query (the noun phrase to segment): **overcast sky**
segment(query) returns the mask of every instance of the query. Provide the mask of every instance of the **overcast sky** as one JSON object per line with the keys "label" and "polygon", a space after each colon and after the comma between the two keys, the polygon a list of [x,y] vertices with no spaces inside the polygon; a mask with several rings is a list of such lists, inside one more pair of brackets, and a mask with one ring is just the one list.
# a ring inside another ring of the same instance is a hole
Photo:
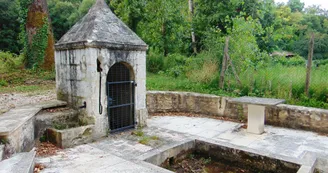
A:
{"label": "overcast sky", "polygon": [[[305,3],[305,7],[313,5],[320,5],[322,9],[323,8],[328,10],[328,0],[302,0],[300,1]],[[275,0],[275,2],[282,2],[286,3],[289,1],[287,0]]]}

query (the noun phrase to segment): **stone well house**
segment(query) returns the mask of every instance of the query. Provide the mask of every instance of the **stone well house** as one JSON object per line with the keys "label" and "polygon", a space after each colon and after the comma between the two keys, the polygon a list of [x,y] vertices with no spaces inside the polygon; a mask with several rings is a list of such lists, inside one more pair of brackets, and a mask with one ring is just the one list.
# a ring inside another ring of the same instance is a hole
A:
{"label": "stone well house", "polygon": [[108,6],[103,0],[98,0],[85,16],[68,31],[58,42],[55,46],[56,80],[57,96],[59,100],[67,101],[72,108],[80,110],[86,115],[94,118],[95,122],[95,128],[93,134],[95,138],[105,136],[109,130],[113,132],[135,127],[135,125],[145,125],[147,117],[146,100],[146,51],[148,47],[144,42],[117,17],[113,13]]}

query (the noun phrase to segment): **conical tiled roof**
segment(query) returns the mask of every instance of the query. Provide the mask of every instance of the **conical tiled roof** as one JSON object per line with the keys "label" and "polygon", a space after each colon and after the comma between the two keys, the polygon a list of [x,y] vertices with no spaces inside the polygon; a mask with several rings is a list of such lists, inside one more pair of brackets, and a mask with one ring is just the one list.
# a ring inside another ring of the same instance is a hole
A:
{"label": "conical tiled roof", "polygon": [[56,49],[68,49],[89,47],[104,48],[118,49],[135,50],[146,50],[148,45],[142,40],[117,17],[113,13],[108,6],[103,0],[98,0],[94,5],[84,17],[77,23],[60,39],[56,45]]}

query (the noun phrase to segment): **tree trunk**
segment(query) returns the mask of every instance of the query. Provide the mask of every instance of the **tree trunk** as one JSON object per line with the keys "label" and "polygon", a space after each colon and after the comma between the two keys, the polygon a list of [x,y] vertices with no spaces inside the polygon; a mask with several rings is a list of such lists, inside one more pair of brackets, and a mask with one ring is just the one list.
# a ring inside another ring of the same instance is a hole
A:
{"label": "tree trunk", "polygon": [[[27,59],[26,66],[31,69],[36,63],[40,67],[46,70],[51,70],[54,66],[54,39],[51,26],[51,23],[48,10],[47,1],[45,0],[34,0],[28,8],[28,12],[26,22],[27,46]],[[43,34],[42,29],[47,29]]]}
{"label": "tree trunk", "polygon": [[192,25],[193,25],[192,22],[193,24],[194,9],[194,5],[193,0],[188,0],[189,4],[189,10],[191,26],[191,35],[192,45],[193,51],[196,55],[197,53],[196,37],[194,31],[194,29]]}
{"label": "tree trunk", "polygon": [[309,50],[308,57],[307,68],[306,79],[305,92],[306,96],[310,97],[309,96],[309,91],[310,87],[311,75],[312,62],[314,50],[314,33],[312,33],[311,36],[309,43]]}
{"label": "tree trunk", "polygon": [[162,24],[161,28],[162,34],[163,44],[163,48],[164,56],[166,57],[168,54],[168,47],[167,43],[168,45],[166,35],[167,34],[166,27],[166,22],[165,20]]}
{"label": "tree trunk", "polygon": [[219,87],[220,89],[224,89],[224,84],[225,72],[227,68],[227,56],[226,56],[228,53],[229,43],[230,37],[227,37],[226,39],[224,51],[224,55],[223,57],[221,70],[219,83]]}

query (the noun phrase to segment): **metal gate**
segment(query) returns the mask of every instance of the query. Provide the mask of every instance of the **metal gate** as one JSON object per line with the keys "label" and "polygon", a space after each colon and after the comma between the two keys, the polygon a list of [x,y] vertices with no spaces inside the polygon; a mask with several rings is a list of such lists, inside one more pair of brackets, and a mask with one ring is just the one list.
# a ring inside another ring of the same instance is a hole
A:
{"label": "metal gate", "polygon": [[134,90],[135,84],[133,80],[131,80],[131,76],[130,71],[125,65],[121,63],[117,63],[112,66],[109,71],[107,78],[107,86],[108,108],[109,124],[111,133],[135,127],[134,105]]}

